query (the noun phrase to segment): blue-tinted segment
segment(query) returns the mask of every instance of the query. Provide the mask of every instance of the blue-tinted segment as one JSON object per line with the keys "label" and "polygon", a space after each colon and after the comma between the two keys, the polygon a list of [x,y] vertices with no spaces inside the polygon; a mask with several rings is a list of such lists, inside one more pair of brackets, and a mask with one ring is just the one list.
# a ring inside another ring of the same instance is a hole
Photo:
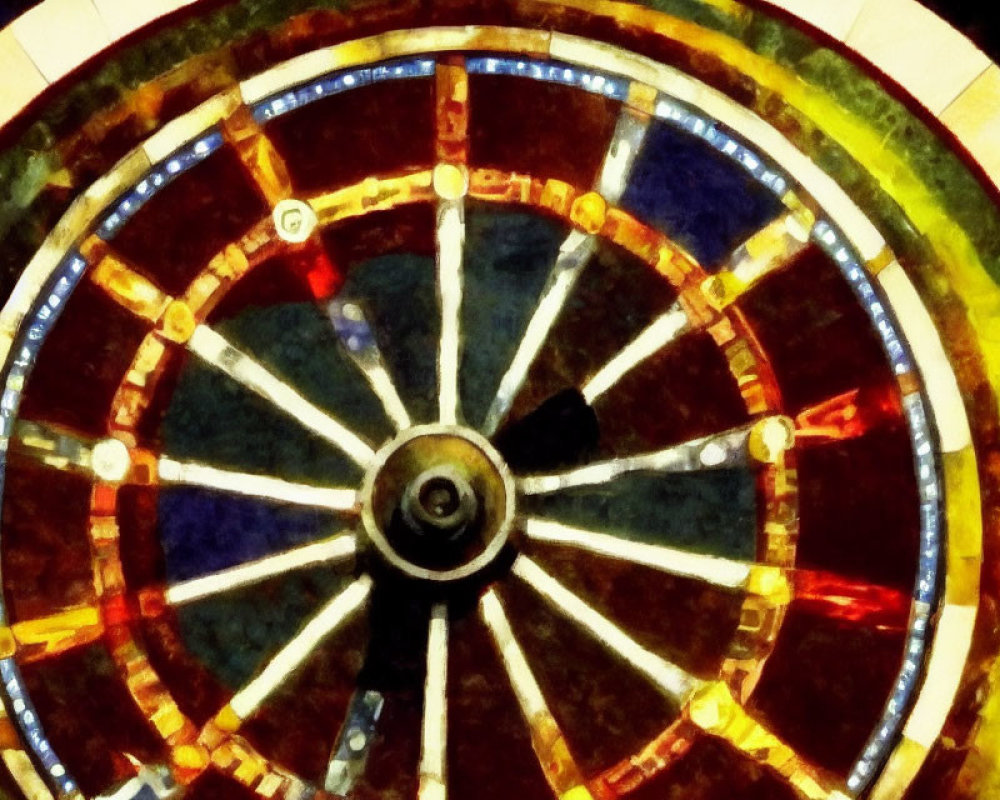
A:
{"label": "blue-tinted segment", "polygon": [[746,171],[706,143],[679,129],[653,121],[632,172],[632,176],[621,202],[622,206],[642,221],[660,230],[683,246],[710,272],[722,266],[737,246],[777,216],[783,210],[779,200],[769,189],[755,181]]}
{"label": "blue-tinted segment", "polygon": [[197,577],[261,558],[304,543],[315,541],[340,529],[336,517],[327,511],[270,503],[259,499],[221,494],[194,487],[169,487],[161,490],[158,507],[159,519],[158,531],[165,556],[168,581],[172,583]]}
{"label": "blue-tinted segment", "polygon": [[352,430],[377,446],[393,434],[393,430],[378,399],[351,359],[343,353],[341,343],[331,320],[312,303],[289,303],[262,308],[254,307],[221,324],[220,329],[238,347],[252,355],[311,402],[330,413]]}
{"label": "blue-tinted segment", "polygon": [[780,199],[790,188],[790,179],[728,132],[726,128],[714,120],[701,116],[689,107],[677,100],[661,95],[656,106],[656,116],[674,127],[685,131],[704,141],[731,161],[752,175],[754,179],[767,188]]}
{"label": "blue-tinted segment", "polygon": [[650,473],[637,473],[621,477],[603,486],[565,490],[553,495],[524,498],[525,513],[535,513],[556,521],[612,534],[629,540],[668,546],[703,554],[754,561],[757,539],[756,484],[751,470],[715,470],[692,474],[663,475]]}

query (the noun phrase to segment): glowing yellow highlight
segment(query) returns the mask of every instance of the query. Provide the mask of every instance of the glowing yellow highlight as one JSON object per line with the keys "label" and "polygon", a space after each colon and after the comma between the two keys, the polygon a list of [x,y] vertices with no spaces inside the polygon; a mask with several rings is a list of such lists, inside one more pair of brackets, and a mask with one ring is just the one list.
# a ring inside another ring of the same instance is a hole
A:
{"label": "glowing yellow highlight", "polygon": [[0,629],[0,640],[9,643],[12,637],[16,645],[17,651],[28,651],[24,654],[32,660],[60,653],[96,641],[105,631],[97,607],[88,606],[64,611],[42,618],[16,622],[8,628]]}
{"label": "glowing yellow highlight", "polygon": [[787,780],[802,800],[828,800],[840,794],[832,787],[823,785],[813,769],[788,745],[745,711],[724,683],[714,681],[694,691],[685,713],[692,722],[707,733],[723,739],[758,763],[773,770]]}
{"label": "glowing yellow highlight", "polygon": [[93,269],[90,275],[92,281],[101,288],[116,302],[124,308],[139,317],[156,323],[167,309],[172,299],[150,281],[136,272],[117,257],[109,254],[104,256]]}

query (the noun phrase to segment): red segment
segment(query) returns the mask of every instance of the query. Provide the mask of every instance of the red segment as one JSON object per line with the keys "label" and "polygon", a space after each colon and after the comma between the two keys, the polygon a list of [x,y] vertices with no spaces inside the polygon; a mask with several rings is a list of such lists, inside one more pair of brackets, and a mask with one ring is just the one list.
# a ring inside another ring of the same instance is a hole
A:
{"label": "red segment", "polygon": [[816,246],[810,245],[793,259],[792,263],[757,284],[741,298],[738,305],[767,355],[789,412],[795,414],[860,386],[894,386],[895,380],[876,330],[837,265]]}
{"label": "red segment", "polygon": [[98,438],[107,435],[108,410],[121,382],[131,366],[135,353],[150,329],[150,324],[123,308],[91,281],[85,280],[75,289],[62,314],[44,343],[22,400],[21,417],[67,427],[81,434]]}
{"label": "red segment", "polygon": [[803,410],[796,417],[796,439],[807,444],[857,438],[874,428],[900,418],[903,413],[899,393],[895,386],[872,386],[854,389],[835,396]]}
{"label": "red segment", "polygon": [[116,595],[114,596],[106,596],[102,599],[101,614],[104,622],[106,626],[111,627],[119,626],[127,624],[133,617],[133,613],[127,600],[124,595]]}
{"label": "red segment", "polygon": [[911,604],[910,594],[900,590],[842,577],[828,572],[801,570],[793,573],[795,605],[804,611],[829,618],[855,622],[867,628],[898,631],[906,628]]}
{"label": "red segment", "polygon": [[338,292],[344,281],[343,273],[337,267],[324,249],[320,245],[311,243],[301,250],[290,253],[287,258],[291,269],[306,282],[312,295],[317,301],[324,302],[329,300]]}

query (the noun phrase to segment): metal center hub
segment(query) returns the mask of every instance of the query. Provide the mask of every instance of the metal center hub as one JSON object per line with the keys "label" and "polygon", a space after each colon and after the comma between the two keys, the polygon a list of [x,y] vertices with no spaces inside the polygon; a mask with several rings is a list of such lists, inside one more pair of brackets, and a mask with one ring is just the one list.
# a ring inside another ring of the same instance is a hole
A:
{"label": "metal center hub", "polygon": [[429,468],[409,484],[403,494],[400,510],[403,521],[415,535],[431,537],[444,542],[456,542],[473,529],[479,513],[479,501],[470,483],[455,469],[447,465]]}
{"label": "metal center hub", "polygon": [[514,480],[500,455],[486,439],[469,429],[442,425],[424,425],[407,430],[383,448],[365,478],[362,493],[362,523],[372,550],[388,565],[410,577],[438,582],[465,579],[493,564],[508,542],[514,515]]}

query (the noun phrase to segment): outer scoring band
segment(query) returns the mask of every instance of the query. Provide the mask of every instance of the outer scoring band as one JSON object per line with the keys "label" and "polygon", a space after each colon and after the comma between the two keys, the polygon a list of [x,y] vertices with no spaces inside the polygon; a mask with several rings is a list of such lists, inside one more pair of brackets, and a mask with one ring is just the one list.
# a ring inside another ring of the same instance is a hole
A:
{"label": "outer scoring band", "polygon": [[[882,722],[849,778],[851,791],[861,791],[896,736],[907,703],[920,676],[927,622],[937,597],[937,575],[940,540],[939,483],[934,462],[933,437],[919,392],[906,395],[907,417],[917,456],[917,472],[922,498],[922,551],[920,571],[915,589],[915,614],[911,625],[908,656]],[[38,348],[58,314],[58,310],[82,272],[83,262],[76,254],[68,254],[49,283],[52,292],[42,303],[36,303],[11,352],[18,354],[8,369],[0,412],[0,458],[4,458],[21,391]],[[860,266],[861,260],[832,225],[819,221],[813,231],[815,240],[838,262],[880,334],[891,363],[898,375],[912,371],[912,360],[881,299]],[[703,138],[777,194],[783,197],[790,179],[768,166],[756,154],[677,101],[661,96],[655,116]],[[221,147],[221,135],[211,132],[159,164],[125,196],[101,222],[98,234],[110,240],[147,199],[173,179]],[[433,61],[420,59],[367,70],[336,73],[297,89],[289,94],[257,103],[254,115],[266,120],[332,92],[346,90],[372,81],[425,75]],[[564,65],[499,58],[470,59],[468,71],[518,75],[570,84],[589,91],[621,99],[620,79]],[[18,722],[44,763],[47,744],[33,714],[27,709],[17,715]],[[46,766],[64,794],[76,788],[58,761]],[[12,662],[12,681],[23,690]]]}

